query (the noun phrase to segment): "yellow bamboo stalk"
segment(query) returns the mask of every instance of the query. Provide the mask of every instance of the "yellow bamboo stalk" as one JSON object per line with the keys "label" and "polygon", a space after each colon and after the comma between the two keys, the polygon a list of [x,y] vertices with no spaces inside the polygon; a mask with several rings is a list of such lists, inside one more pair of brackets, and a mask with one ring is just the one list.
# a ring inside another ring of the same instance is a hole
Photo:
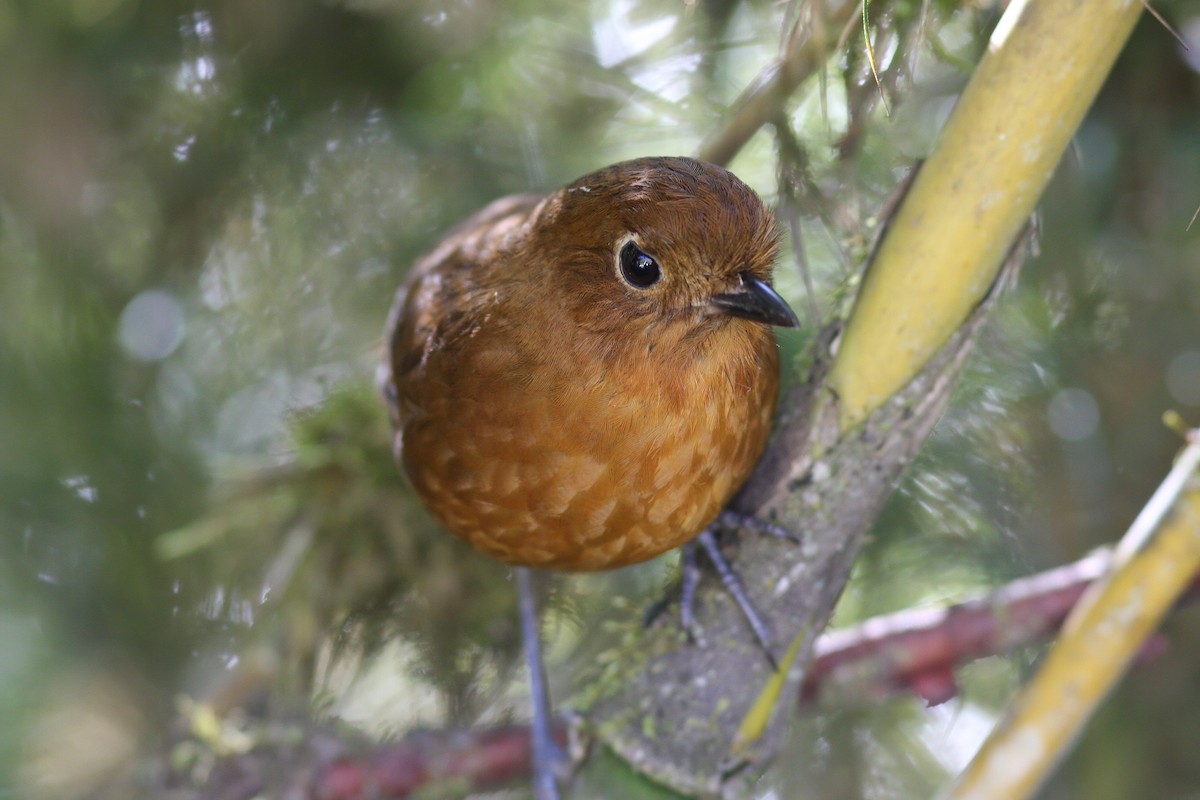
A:
{"label": "yellow bamboo stalk", "polygon": [[1189,584],[1200,566],[1200,488],[1193,479],[1200,460],[1200,438],[1193,433],[1191,442],[1128,531],[1116,552],[1108,575],[1093,585],[1073,610],[1059,638],[1038,671],[947,794],[945,800],[1020,800],[1033,794],[1069,749],[1078,733],[1126,670],[1144,642]]}
{"label": "yellow bamboo stalk", "polygon": [[831,382],[840,399],[843,431],[854,426],[910,380],[943,345],[987,291],[1018,231],[1030,214],[1142,10],[1137,0],[1013,0],[993,33],[989,47],[890,226],[867,275],[832,371]]}

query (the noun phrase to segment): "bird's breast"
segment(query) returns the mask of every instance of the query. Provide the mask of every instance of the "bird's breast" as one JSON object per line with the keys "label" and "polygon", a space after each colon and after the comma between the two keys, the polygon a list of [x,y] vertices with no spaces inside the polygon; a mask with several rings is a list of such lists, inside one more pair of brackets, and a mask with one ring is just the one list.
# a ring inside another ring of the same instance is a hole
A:
{"label": "bird's breast", "polygon": [[415,372],[395,377],[401,408],[402,463],[417,492],[445,527],[486,554],[509,563],[573,570],[596,570],[644,561],[686,542],[712,520],[754,468],[768,436],[779,378],[774,338],[762,330],[725,348],[711,348],[691,359],[645,356],[614,362],[583,349],[547,345],[536,349],[503,335],[478,335],[462,346],[430,349]]}

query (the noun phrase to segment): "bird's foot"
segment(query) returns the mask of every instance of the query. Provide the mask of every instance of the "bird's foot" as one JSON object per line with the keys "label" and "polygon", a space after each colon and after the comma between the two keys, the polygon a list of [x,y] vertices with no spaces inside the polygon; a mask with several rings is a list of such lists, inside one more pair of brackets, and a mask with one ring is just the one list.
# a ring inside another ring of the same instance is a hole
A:
{"label": "bird's foot", "polygon": [[696,590],[701,576],[696,554],[698,549],[703,549],[726,589],[736,602],[773,670],[778,671],[778,663],[772,651],[772,643],[768,628],[747,594],[744,585],[731,564],[721,551],[716,538],[716,531],[744,528],[796,542],[800,539],[777,524],[727,509],[692,541],[684,545],[682,555],[681,622],[688,635],[695,640],[699,639],[694,607]]}

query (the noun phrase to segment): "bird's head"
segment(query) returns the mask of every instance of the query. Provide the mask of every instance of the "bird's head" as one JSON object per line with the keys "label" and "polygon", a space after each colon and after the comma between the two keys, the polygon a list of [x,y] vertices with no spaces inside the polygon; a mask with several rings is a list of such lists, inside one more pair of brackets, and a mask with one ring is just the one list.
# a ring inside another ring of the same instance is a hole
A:
{"label": "bird's head", "polygon": [[617,164],[584,177],[549,197],[535,219],[528,243],[536,250],[529,257],[550,266],[556,298],[580,328],[630,340],[632,346],[643,347],[642,338],[700,342],[719,330],[743,337],[766,335],[765,325],[796,327],[799,323],[789,306],[769,285],[780,238],[773,214],[747,185],[723,168],[687,158],[645,158]]}

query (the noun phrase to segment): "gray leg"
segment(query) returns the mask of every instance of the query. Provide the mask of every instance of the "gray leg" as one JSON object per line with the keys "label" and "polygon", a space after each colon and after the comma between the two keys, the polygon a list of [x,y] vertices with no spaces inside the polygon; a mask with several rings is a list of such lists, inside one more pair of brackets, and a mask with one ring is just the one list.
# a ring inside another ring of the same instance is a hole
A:
{"label": "gray leg", "polygon": [[520,624],[524,654],[529,669],[532,710],[531,739],[532,755],[532,785],[535,800],[560,800],[556,777],[559,765],[564,762],[564,755],[553,737],[550,700],[543,666],[538,615],[531,571],[527,568],[517,566],[514,570],[518,592]]}

